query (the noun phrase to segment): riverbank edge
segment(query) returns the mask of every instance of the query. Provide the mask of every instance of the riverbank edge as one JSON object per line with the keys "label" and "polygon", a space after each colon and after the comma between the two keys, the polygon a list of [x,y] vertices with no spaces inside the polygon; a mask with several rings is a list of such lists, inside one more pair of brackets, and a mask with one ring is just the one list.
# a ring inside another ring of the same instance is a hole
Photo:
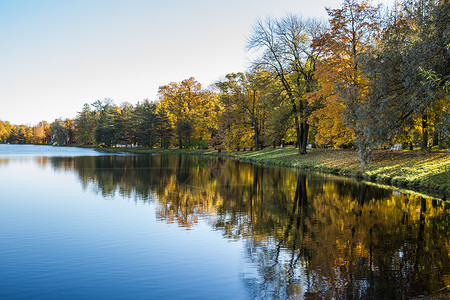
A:
{"label": "riverbank edge", "polygon": [[302,170],[329,173],[341,176],[350,177],[367,181],[399,188],[427,192],[437,195],[444,200],[449,200],[450,192],[450,154],[445,153],[402,151],[379,151],[374,153],[374,162],[366,168],[361,167],[357,161],[355,150],[330,150],[314,149],[305,155],[299,155],[296,148],[272,149],[265,149],[257,151],[221,152],[216,150],[172,149],[124,148],[94,148],[98,151],[108,153],[160,154],[166,153],[220,157],[229,158],[252,163],[271,166],[290,167]]}

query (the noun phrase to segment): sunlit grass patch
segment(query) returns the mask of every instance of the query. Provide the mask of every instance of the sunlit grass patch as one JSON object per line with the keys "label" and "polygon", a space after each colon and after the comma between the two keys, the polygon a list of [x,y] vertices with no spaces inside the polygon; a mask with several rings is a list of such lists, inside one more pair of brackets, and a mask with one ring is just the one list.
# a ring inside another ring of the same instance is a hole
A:
{"label": "sunlit grass patch", "polygon": [[434,189],[450,192],[450,155],[445,153],[409,152],[395,152],[381,151],[374,153],[374,159],[371,165],[366,168],[362,168],[357,160],[355,151],[329,150],[312,150],[306,155],[299,155],[296,149],[277,149],[273,150],[264,150],[252,153],[234,153],[234,157],[239,159],[245,157],[251,161],[255,157],[255,162],[309,169],[339,174],[364,178],[371,181],[395,185],[403,187],[418,187]]}

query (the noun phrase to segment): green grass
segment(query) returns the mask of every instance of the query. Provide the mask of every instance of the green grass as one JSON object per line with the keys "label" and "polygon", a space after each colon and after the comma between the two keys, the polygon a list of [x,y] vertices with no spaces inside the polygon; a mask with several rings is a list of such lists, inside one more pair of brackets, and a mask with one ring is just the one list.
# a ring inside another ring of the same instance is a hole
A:
{"label": "green grass", "polygon": [[361,167],[356,158],[356,152],[351,150],[310,150],[307,155],[299,155],[297,149],[292,148],[276,149],[266,149],[258,151],[220,152],[212,150],[187,150],[171,149],[165,150],[133,148],[102,148],[101,151],[110,152],[128,152],[145,154],[150,153],[174,153],[218,156],[227,157],[259,164],[292,167],[307,170],[313,170],[360,178],[374,182],[406,188],[434,190],[440,191],[450,194],[450,153],[436,152],[397,151],[393,152],[383,151],[375,151],[372,164],[365,168]]}

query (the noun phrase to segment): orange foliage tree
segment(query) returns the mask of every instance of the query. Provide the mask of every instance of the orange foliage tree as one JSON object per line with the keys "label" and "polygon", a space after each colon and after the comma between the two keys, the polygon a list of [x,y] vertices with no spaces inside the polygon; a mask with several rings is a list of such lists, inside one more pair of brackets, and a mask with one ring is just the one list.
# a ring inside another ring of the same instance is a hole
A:
{"label": "orange foliage tree", "polygon": [[[326,136],[335,140],[336,144],[349,142],[350,133],[345,128],[342,123],[349,127],[354,136],[358,151],[360,160],[363,165],[369,162],[372,145],[372,139],[364,126],[369,124],[368,120],[371,116],[371,108],[366,105],[365,98],[369,90],[369,86],[359,67],[359,56],[371,41],[374,35],[378,31],[380,24],[379,11],[381,6],[373,6],[369,0],[345,0],[339,9],[326,9],[330,17],[328,31],[313,41],[313,48],[320,49],[322,54],[319,61],[317,74],[322,87],[320,92],[315,95],[326,99],[324,108],[316,113],[312,118],[318,121],[319,131],[326,142]],[[331,130],[330,134],[322,134],[324,130]],[[333,133],[339,135],[333,137]]]}

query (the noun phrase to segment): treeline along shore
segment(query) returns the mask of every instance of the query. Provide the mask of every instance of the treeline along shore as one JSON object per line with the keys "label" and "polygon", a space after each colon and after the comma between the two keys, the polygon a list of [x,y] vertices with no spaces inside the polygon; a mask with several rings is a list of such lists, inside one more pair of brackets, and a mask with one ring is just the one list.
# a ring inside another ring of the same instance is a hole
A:
{"label": "treeline along shore", "polygon": [[[444,153],[450,146],[450,4],[448,0],[415,0],[398,2],[388,9],[367,0],[344,0],[339,8],[327,8],[328,21],[290,15],[280,18],[268,18],[257,21],[248,36],[247,49],[253,60],[248,71],[229,74],[206,88],[193,77],[160,86],[157,100],[144,100],[135,104],[124,102],[117,106],[112,99],[97,100],[91,104],[86,103],[75,118],[58,119],[52,122],[43,121],[34,126],[16,125],[0,120],[0,141],[6,143],[26,143],[104,147],[136,147],[150,149],[196,149],[211,150],[242,159],[348,174],[389,184],[415,186],[449,191],[448,155]],[[287,144],[296,148],[286,149]],[[244,149],[254,151],[240,152]]]}

